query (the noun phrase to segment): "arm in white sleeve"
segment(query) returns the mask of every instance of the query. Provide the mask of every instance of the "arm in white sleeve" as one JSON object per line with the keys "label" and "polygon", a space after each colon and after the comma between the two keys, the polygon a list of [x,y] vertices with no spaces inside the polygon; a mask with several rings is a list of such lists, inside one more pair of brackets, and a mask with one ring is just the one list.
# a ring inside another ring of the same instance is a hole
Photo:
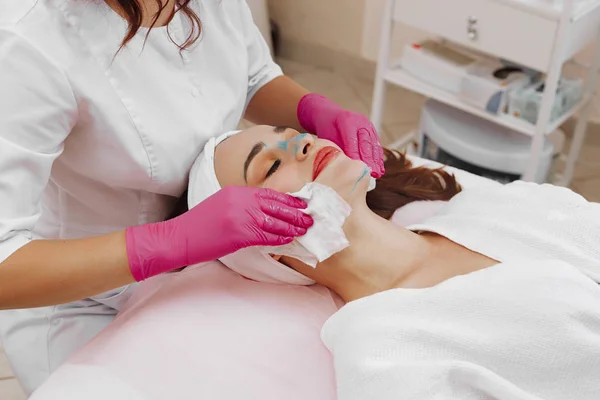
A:
{"label": "arm in white sleeve", "polygon": [[30,43],[15,32],[0,29],[0,309],[29,308],[65,303],[92,296],[134,282],[128,263],[124,231],[83,239],[61,240],[32,240],[32,232],[41,213],[41,199],[49,180],[53,163],[62,153],[65,141],[77,119],[77,102],[69,82],[63,71]]}
{"label": "arm in white sleeve", "polygon": [[48,182],[53,162],[62,153],[63,143],[74,125],[77,115],[77,104],[69,83],[63,72],[29,42],[18,34],[9,30],[0,29],[0,263],[21,247],[32,240],[31,232],[41,213],[41,197]]}

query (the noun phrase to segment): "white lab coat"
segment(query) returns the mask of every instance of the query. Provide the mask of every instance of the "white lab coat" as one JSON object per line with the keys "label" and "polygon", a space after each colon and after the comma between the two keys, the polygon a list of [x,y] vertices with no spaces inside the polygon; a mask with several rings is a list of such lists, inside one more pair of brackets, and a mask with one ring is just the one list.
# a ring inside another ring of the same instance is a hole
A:
{"label": "white lab coat", "polygon": [[[245,0],[194,0],[190,4],[202,21],[202,37],[191,50],[182,52],[169,40],[165,26],[151,30],[142,52],[146,29],[142,28],[129,44],[112,60],[126,32],[126,22],[100,0],[39,0],[36,5],[7,28],[0,29],[0,263],[34,238],[80,238],[122,230],[126,227],[165,219],[186,187],[189,169],[207,139],[236,127],[249,100],[260,87],[281,74],[281,69],[273,62],[267,45],[254,24]],[[132,290],[121,288],[94,298],[56,307],[0,312],[0,334],[7,354],[18,378],[28,392],[32,391],[67,357],[108,324]],[[180,44],[187,38],[189,23],[185,15],[179,12],[169,26],[170,35]]]}

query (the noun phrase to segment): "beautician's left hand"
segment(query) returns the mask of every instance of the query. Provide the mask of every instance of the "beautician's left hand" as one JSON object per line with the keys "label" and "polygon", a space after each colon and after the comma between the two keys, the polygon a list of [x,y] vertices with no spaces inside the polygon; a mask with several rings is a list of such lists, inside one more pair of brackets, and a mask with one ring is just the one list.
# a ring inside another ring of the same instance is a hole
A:
{"label": "beautician's left hand", "polygon": [[309,132],[314,133],[320,138],[330,140],[339,146],[349,158],[362,160],[371,170],[371,175],[377,179],[384,174],[384,154],[376,131],[373,125],[366,116],[352,111],[346,110],[321,95],[311,93],[304,96],[298,104],[297,113],[298,119],[303,128]]}

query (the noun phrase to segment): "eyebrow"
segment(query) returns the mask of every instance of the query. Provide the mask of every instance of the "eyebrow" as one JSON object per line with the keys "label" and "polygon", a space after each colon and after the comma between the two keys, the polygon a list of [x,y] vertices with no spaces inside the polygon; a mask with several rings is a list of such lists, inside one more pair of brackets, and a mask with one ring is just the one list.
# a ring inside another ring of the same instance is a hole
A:
{"label": "eyebrow", "polygon": [[243,173],[245,182],[247,183],[247,171],[250,164],[257,154],[265,147],[264,143],[260,142],[255,144],[250,151],[245,161]]}
{"label": "eyebrow", "polygon": [[282,133],[286,131],[288,129],[292,129],[291,127],[282,125],[281,126],[277,126],[273,127],[273,132],[276,133]]}

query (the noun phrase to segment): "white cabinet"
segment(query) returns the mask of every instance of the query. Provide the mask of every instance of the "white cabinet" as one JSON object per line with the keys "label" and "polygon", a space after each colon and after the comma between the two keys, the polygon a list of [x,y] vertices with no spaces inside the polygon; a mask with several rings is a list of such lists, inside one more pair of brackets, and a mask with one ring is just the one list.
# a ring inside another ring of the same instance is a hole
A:
{"label": "white cabinet", "polygon": [[506,59],[515,60],[539,70],[544,70],[550,62],[557,22],[495,1],[479,0],[419,0],[417,1],[396,1],[394,15],[396,21],[424,30],[475,50],[493,54]]}
{"label": "white cabinet", "polygon": [[[552,132],[567,119],[582,110],[567,161],[566,172],[559,183],[567,185],[572,177],[575,163],[582,146],[589,113],[589,104],[595,93],[597,71],[600,66],[600,51],[596,51],[595,61],[590,69],[589,81],[582,102],[559,120],[550,121],[550,114],[563,64],[567,60],[598,36],[600,25],[600,0],[566,0],[559,2],[544,0],[387,0],[381,27],[380,46],[374,92],[371,119],[378,130],[381,126],[386,84],[398,85],[525,134],[532,136],[531,161],[524,175],[524,180],[530,180],[536,173],[545,135]],[[406,24],[479,52],[508,60],[546,73],[546,85],[536,125],[505,114],[493,115],[469,105],[456,96],[415,78],[402,69],[400,64],[390,59],[391,34],[394,23]]]}

